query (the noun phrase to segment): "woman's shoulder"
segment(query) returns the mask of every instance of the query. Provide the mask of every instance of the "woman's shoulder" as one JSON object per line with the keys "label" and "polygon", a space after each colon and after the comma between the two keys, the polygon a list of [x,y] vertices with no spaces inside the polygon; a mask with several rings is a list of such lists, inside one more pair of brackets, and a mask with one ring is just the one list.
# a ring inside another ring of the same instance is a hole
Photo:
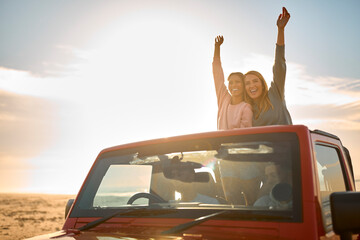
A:
{"label": "woman's shoulder", "polygon": [[[234,104],[234,105],[229,102],[230,106],[230,107],[237,108],[242,108],[240,109],[248,108],[252,109],[252,106],[248,103],[244,101],[241,102],[237,104]],[[231,101],[231,97],[230,95],[230,99]]]}
{"label": "woman's shoulder", "polygon": [[244,108],[252,110],[252,105],[250,103],[243,101],[242,103],[244,106]]}
{"label": "woman's shoulder", "polygon": [[251,104],[248,103],[244,101],[239,104],[240,105],[239,107],[241,108],[241,112],[243,112],[243,114],[252,115],[253,113],[253,109],[251,105]]}

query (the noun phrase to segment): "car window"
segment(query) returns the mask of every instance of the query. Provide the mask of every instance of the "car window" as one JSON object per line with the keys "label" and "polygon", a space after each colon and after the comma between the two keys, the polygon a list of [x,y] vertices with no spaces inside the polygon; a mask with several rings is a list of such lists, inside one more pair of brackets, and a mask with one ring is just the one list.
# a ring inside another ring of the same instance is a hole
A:
{"label": "car window", "polygon": [[331,214],[330,207],[330,202],[329,197],[332,192],[346,191],[346,187],[342,167],[340,161],[339,150],[335,146],[331,146],[318,143],[315,147],[316,160],[318,181],[320,188],[320,194],[324,227],[329,232],[332,228]]}
{"label": "car window", "polygon": [[[131,196],[138,192],[144,192],[148,193],[150,190],[151,175],[152,171],[152,166],[148,165],[117,165],[113,164],[115,165],[110,165],[102,180],[98,189],[95,195],[93,203],[93,207],[114,207],[118,206],[125,205]],[[143,198],[138,201],[139,204],[148,204],[148,199],[143,199]]]}

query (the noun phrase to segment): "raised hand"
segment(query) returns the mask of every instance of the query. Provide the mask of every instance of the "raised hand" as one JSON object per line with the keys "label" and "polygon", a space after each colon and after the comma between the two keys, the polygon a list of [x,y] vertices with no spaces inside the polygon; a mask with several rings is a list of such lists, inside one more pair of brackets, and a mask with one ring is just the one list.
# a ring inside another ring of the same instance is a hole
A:
{"label": "raised hand", "polygon": [[280,14],[277,20],[277,24],[278,28],[284,29],[288,22],[290,18],[290,15],[285,7],[283,7],[282,10],[282,14]]}
{"label": "raised hand", "polygon": [[220,35],[216,37],[215,40],[215,46],[219,46],[223,43],[224,39],[222,35]]}

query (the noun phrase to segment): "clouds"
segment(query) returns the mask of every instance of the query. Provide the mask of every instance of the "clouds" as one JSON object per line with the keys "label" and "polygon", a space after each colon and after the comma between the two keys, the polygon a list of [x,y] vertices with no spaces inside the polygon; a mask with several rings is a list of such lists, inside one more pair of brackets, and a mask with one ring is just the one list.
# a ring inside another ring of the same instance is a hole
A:
{"label": "clouds", "polygon": [[360,98],[359,94],[360,90],[360,79],[347,78],[327,77],[319,77],[318,79],[317,77],[317,82],[324,86],[335,90],[336,91],[342,92],[349,95]]}
{"label": "clouds", "polygon": [[[33,75],[45,77],[59,75],[68,70],[68,65],[77,60],[77,54],[68,49],[80,49],[98,37],[98,32],[116,20],[121,21],[123,26],[131,26],[132,21],[141,20],[146,24],[152,23],[154,18],[159,19],[153,24],[167,24],[166,18],[173,14],[182,15],[183,19],[177,19],[170,24],[176,24],[186,21],[192,22],[192,16],[180,12],[178,8],[198,14],[202,13],[195,9],[202,8],[201,4],[197,4],[190,1],[186,3],[182,1],[172,3],[161,0],[149,2],[145,1],[117,1],[109,0],[102,2],[94,0],[79,1],[65,0],[60,1],[22,0],[15,1],[2,1],[0,6],[0,34],[2,38],[0,46],[0,66],[10,69],[26,71]],[[150,29],[139,29],[134,26],[126,31],[139,32],[139,38],[131,40],[141,42],[155,40],[156,35],[148,36]],[[175,31],[174,25],[168,25],[168,29],[162,29],[164,34],[169,30]],[[123,39],[127,38],[129,32],[122,32]],[[116,32],[118,29],[110,29]],[[158,18],[157,14],[163,18]]]}
{"label": "clouds", "polygon": [[3,37],[0,45],[0,66],[12,69],[27,71],[33,75],[42,76],[57,75],[62,73],[66,67],[76,56],[60,46],[69,46],[72,48],[77,48],[81,46],[90,39],[97,30],[102,27],[124,10],[126,11],[126,7],[118,8],[118,3],[111,1],[113,4],[100,4],[96,1],[92,0],[74,2],[70,0],[57,1],[25,0],[18,0],[16,1],[2,1],[0,6],[0,35]]}
{"label": "clouds", "polygon": [[331,129],[351,130],[360,130],[360,94],[358,88],[360,83],[360,79],[341,78],[329,76],[312,76],[308,74],[305,67],[297,64],[290,63],[288,65],[288,69],[286,87],[286,100],[296,123],[306,122],[321,123],[323,128],[328,127]]}
{"label": "clouds", "polygon": [[313,121],[311,122],[321,122],[323,128],[327,126],[332,128],[336,128],[340,130],[349,130],[360,131],[360,101],[352,103],[341,105],[335,105],[327,104],[321,105],[317,104],[307,105],[297,105],[291,107],[293,117],[297,123]]}

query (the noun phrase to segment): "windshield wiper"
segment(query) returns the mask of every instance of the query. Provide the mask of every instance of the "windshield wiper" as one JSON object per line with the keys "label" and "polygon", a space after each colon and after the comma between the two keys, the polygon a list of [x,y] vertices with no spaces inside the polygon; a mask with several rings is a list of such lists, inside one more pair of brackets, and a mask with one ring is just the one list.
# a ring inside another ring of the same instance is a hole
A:
{"label": "windshield wiper", "polygon": [[192,227],[208,220],[216,216],[229,212],[229,210],[224,210],[226,211],[220,211],[215,213],[200,217],[192,221],[182,224],[176,226],[170,229],[166,230],[161,233],[162,235],[173,234],[179,233]]}
{"label": "windshield wiper", "polygon": [[129,209],[124,211],[124,209],[117,211],[116,212],[97,220],[91,222],[77,229],[81,231],[88,230],[97,226],[103,223],[112,218],[117,217],[115,216],[130,215],[136,213],[147,212],[151,211],[152,214],[150,215],[160,215],[169,213],[169,211],[173,213],[174,209],[151,208],[147,208],[141,207],[142,208]]}

